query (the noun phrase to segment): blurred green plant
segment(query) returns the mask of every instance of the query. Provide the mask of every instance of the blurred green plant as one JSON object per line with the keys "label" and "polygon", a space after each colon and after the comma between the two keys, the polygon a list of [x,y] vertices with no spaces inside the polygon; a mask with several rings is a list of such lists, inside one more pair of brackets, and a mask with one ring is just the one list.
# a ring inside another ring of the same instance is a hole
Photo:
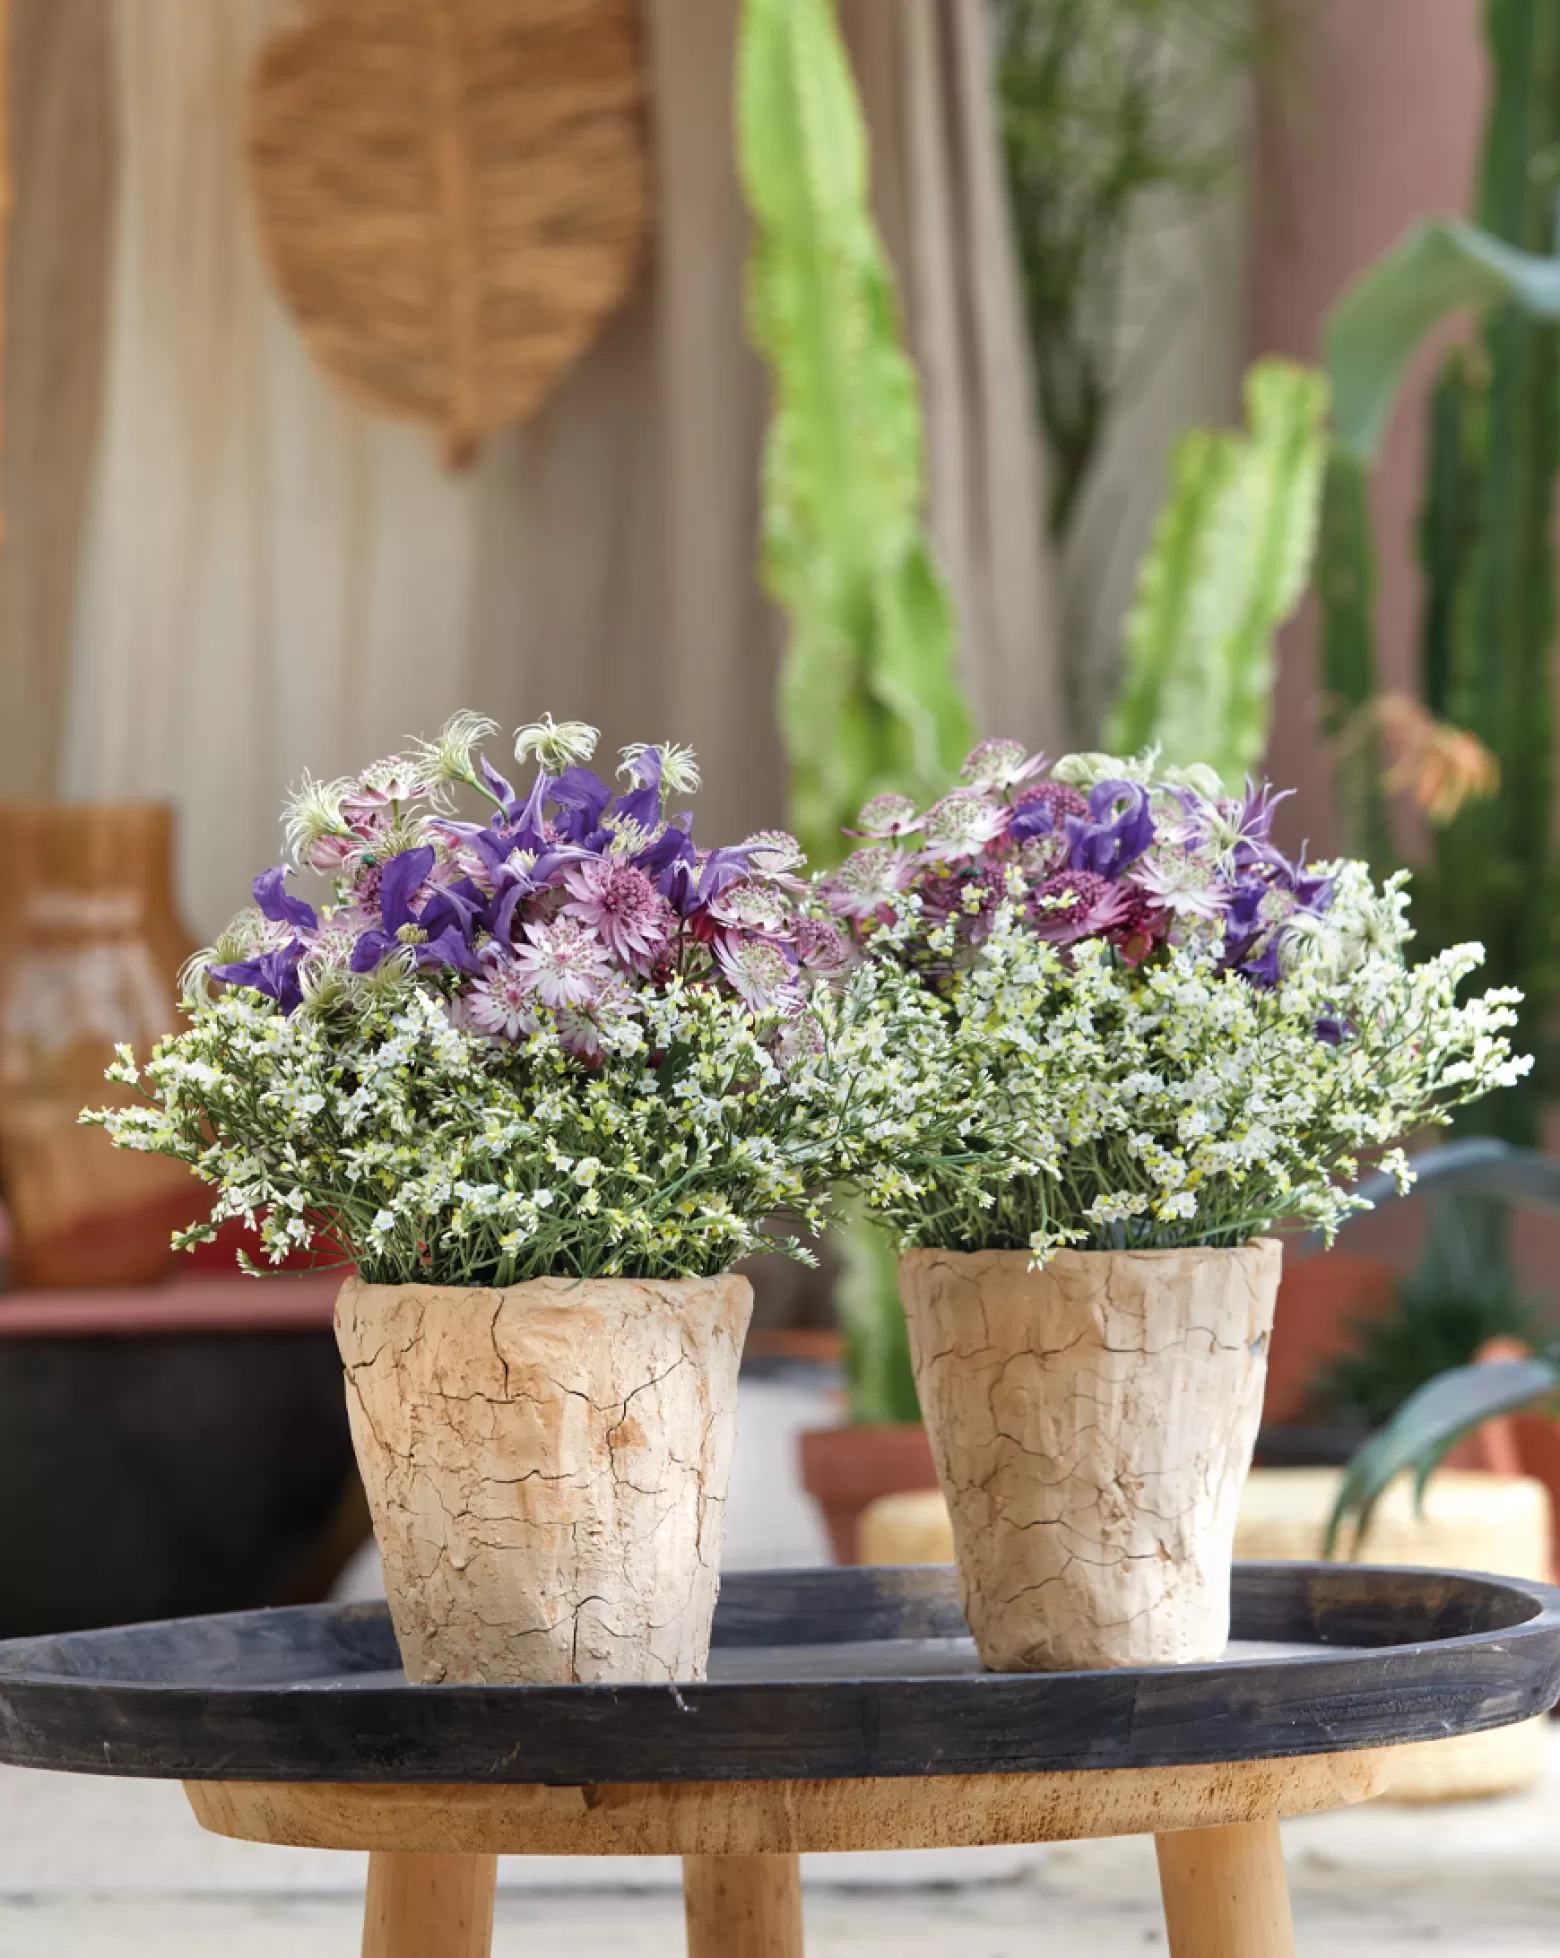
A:
{"label": "blurred green plant", "polygon": [[789,616],[791,637],[779,686],[779,721],[790,769],[791,823],[816,865],[839,861],[843,829],[871,796],[892,790],[927,800],[947,787],[973,739],[973,719],[956,674],[954,616],[923,532],[925,478],[922,421],[916,377],[902,343],[896,292],[870,213],[866,128],[832,0],[743,0],[738,57],[737,118],[740,174],[755,227],[747,290],[750,333],[770,368],[774,400],[763,476],[763,563],[767,588]]}
{"label": "blurred green plant", "polygon": [[[924,440],[917,379],[903,345],[893,279],[870,213],[867,132],[832,0],[743,0],[738,56],[737,119],[740,175],[755,227],[747,290],[750,335],[769,365],[774,400],[763,475],[763,567],[767,589],[789,616],[790,639],[778,690],[779,725],[791,775],[789,820],[815,866],[833,864],[843,855],[843,832],[869,798],[892,790],[926,803],[948,787],[974,738],[974,722],[956,672],[956,620],[924,533]],[[894,1247],[877,1228],[860,1221],[837,1234],[845,1269],[837,1294],[855,1420],[918,1420]]]}
{"label": "blurred green plant", "polygon": [[1327,443],[1328,383],[1314,370],[1271,358],[1255,365],[1245,378],[1246,432],[1191,429],[1180,437],[1171,456],[1169,491],[1138,574],[1135,599],[1125,621],[1122,678],[1104,730],[1106,748],[1125,755],[1155,744],[1165,764],[1209,764],[1233,792],[1261,763],[1270,730],[1276,631],[1298,604],[1310,577]]}
{"label": "blurred green plant", "polygon": [[1400,1286],[1392,1310],[1380,1318],[1361,1321],[1352,1326],[1353,1348],[1329,1361],[1313,1383],[1312,1397],[1322,1418],[1337,1425],[1377,1428],[1389,1421],[1414,1394],[1443,1372],[1468,1365],[1487,1341],[1510,1337],[1532,1347],[1539,1339],[1539,1314],[1533,1303],[1521,1294],[1509,1270],[1477,1258],[1458,1208],[1443,1204],[1435,1213],[1436,1242],[1431,1256]]}
{"label": "blurred green plant", "polygon": [[1145,348],[1176,295],[1174,274],[1137,263],[1138,292],[1130,289],[1128,249],[1153,197],[1167,204],[1166,221],[1178,221],[1224,179],[1243,153],[1237,127],[1209,112],[1229,85],[1248,74],[1272,34],[1271,13],[1261,0],[990,0],[1002,139],[1040,414],[1050,454],[1050,532],[1059,541],[1076,513],[1115,400],[1145,363]]}
{"label": "blurred green plant", "polygon": [[1533,1358],[1463,1366],[1441,1374],[1412,1395],[1388,1424],[1371,1437],[1350,1463],[1328,1527],[1324,1554],[1333,1557],[1346,1542],[1356,1547],[1366,1534],[1376,1503],[1400,1474],[1412,1474],[1417,1504],[1436,1468],[1454,1446],[1491,1419],[1523,1413],[1560,1419],[1560,1344],[1553,1344]]}
{"label": "blurred green plant", "polygon": [[837,1233],[843,1266],[834,1297],[843,1341],[850,1419],[857,1424],[912,1423],[921,1419],[910,1351],[907,1319],[900,1300],[897,1249],[886,1231],[858,1216]]}

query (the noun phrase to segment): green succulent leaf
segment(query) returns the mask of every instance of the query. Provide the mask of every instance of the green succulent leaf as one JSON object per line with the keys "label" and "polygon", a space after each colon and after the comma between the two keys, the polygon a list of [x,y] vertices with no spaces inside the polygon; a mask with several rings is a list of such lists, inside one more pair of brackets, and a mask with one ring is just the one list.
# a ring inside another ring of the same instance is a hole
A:
{"label": "green succulent leaf", "polygon": [[929,799],[946,787],[973,738],[972,716],[956,675],[953,612],[927,546],[922,520],[925,485],[922,420],[915,374],[902,344],[896,294],[870,212],[866,130],[832,0],[744,0],[738,67],[739,168],[755,227],[748,291],[749,331],[772,371],[773,415],[764,470],[764,573],[768,590],[789,616],[792,634],[779,688],[780,725],[791,768],[793,826],[815,863],[839,859],[842,829],[870,796],[890,789]]}
{"label": "green succulent leaf", "polygon": [[1510,301],[1535,320],[1560,321],[1560,259],[1520,250],[1465,220],[1437,218],[1411,228],[1390,252],[1368,269],[1332,309],[1325,330],[1325,361],[1333,384],[1335,432],[1342,447],[1362,460],[1371,460],[1377,451],[1408,365],[1427,335],[1448,316],[1467,309],[1483,312]]}
{"label": "green succulent leaf", "polygon": [[1560,1392],[1560,1369],[1550,1357],[1459,1367],[1428,1383],[1406,1401],[1394,1418],[1364,1445],[1351,1462],[1329,1523],[1324,1554],[1333,1556],[1346,1526],[1352,1523],[1352,1540],[1356,1547],[1364,1535],[1377,1502],[1398,1475],[1411,1470],[1416,1477],[1416,1498],[1421,1496],[1430,1475],[1457,1442],[1492,1418],[1541,1408]]}
{"label": "green succulent leaf", "polygon": [[1327,382],[1318,372],[1276,359],[1254,365],[1246,380],[1247,433],[1189,430],[1177,443],[1170,464],[1170,489],[1140,571],[1135,599],[1125,624],[1123,681],[1107,723],[1106,746],[1123,754],[1157,744],[1167,765],[1209,764],[1233,787],[1261,762],[1269,731],[1276,631],[1297,605],[1306,586],[1314,550],[1326,451]]}

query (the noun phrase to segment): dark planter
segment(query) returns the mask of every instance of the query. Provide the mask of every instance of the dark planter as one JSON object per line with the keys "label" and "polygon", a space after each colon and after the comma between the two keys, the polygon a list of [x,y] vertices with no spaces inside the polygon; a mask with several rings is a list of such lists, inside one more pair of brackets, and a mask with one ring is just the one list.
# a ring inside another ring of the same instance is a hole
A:
{"label": "dark planter", "polygon": [[938,1481],[924,1427],[917,1423],[874,1425],[865,1424],[805,1431],[799,1438],[803,1485],[822,1510],[836,1563],[847,1565],[857,1562],[857,1538],[860,1513],[879,1496],[938,1488]]}
{"label": "dark planter", "polygon": [[329,1322],[336,1280],[223,1278],[179,1281],[143,1292],[24,1294],[0,1302],[0,1638],[320,1598],[368,1530],[346,1421],[341,1368]]}

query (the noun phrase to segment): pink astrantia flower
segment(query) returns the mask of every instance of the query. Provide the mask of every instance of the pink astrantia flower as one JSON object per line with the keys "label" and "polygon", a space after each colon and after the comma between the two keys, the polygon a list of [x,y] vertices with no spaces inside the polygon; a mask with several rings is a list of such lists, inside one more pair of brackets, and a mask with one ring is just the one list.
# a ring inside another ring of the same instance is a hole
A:
{"label": "pink astrantia flower", "polygon": [[607,855],[568,865],[561,880],[570,897],[563,907],[564,916],[575,918],[590,928],[613,956],[640,974],[647,974],[674,933],[676,920],[670,906],[645,872],[619,857]]}
{"label": "pink astrantia flower", "polygon": [[963,783],[979,790],[1009,790],[1032,778],[1046,766],[1046,758],[1043,754],[1027,752],[1024,743],[1001,738],[982,741],[971,751],[962,768],[960,778]]}
{"label": "pink astrantia flower", "polygon": [[920,827],[920,818],[915,804],[909,797],[899,794],[884,794],[873,798],[863,807],[857,819],[857,829],[860,834],[878,838],[894,838],[912,833]]}
{"label": "pink astrantia flower", "polygon": [[1009,824],[1011,813],[1004,805],[992,802],[983,794],[973,789],[957,789],[944,796],[927,814],[922,824],[927,856],[933,860],[952,861],[979,855],[987,844],[1003,833]]}
{"label": "pink astrantia flower", "polygon": [[742,881],[730,886],[710,902],[709,915],[718,922],[746,932],[774,935],[782,934],[790,924],[790,912],[784,897],[779,890],[752,881]]}
{"label": "pink astrantia flower", "polygon": [[740,847],[747,856],[750,867],[757,874],[775,881],[788,889],[801,888],[801,881],[792,874],[805,866],[806,857],[797,839],[786,831],[773,829],[754,833],[748,837]]}
{"label": "pink astrantia flower", "polygon": [[613,972],[610,956],[601,939],[576,917],[560,916],[548,922],[528,923],[524,928],[525,942],[516,947],[513,960],[528,986],[543,1003],[554,1008],[591,1003]]}
{"label": "pink astrantia flower", "polygon": [[538,1030],[541,1023],[534,986],[515,960],[496,956],[484,962],[485,973],[460,1000],[460,1021],[474,1030],[494,1038],[513,1041]]}
{"label": "pink astrantia flower", "polygon": [[873,917],[907,889],[911,882],[915,868],[913,859],[892,845],[874,844],[856,850],[827,882],[826,889],[832,908],[846,918],[863,919]]}
{"label": "pink astrantia flower", "polygon": [[796,967],[779,946],[761,938],[745,938],[726,934],[717,941],[715,949],[719,967],[737,995],[755,1014],[788,1016],[801,1004],[796,979]]}

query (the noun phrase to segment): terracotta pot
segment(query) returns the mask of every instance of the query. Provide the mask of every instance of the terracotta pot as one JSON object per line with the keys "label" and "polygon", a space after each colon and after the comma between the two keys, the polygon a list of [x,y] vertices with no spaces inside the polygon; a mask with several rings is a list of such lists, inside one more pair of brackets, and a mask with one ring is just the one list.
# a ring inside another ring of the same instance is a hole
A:
{"label": "terracotta pot", "polygon": [[0,808],[10,843],[14,889],[0,933],[0,1176],[15,1228],[15,1279],[20,1286],[139,1284],[159,1277],[171,1262],[170,1232],[209,1210],[209,1199],[182,1164],[115,1149],[101,1130],[81,1128],[76,1118],[84,1105],[132,1099],[132,1092],[102,1079],[117,1042],[129,1041],[141,1055],[177,1024],[178,971],[194,946],[175,913],[171,894],[173,815],[165,805],[14,805]]}
{"label": "terracotta pot", "polygon": [[866,1424],[805,1431],[798,1437],[803,1485],[822,1510],[836,1563],[847,1565],[859,1561],[858,1529],[861,1513],[880,1496],[937,1488],[937,1474],[925,1428],[919,1423],[872,1425]]}
{"label": "terracotta pot", "polygon": [[745,1278],[662,1281],[543,1279],[498,1291],[345,1283],[336,1308],[336,1338],[346,1371],[348,1418],[382,1558],[392,1618],[409,1680],[458,1683],[696,1681],[706,1673],[736,1423],[738,1366],[753,1299]]}
{"label": "terracotta pot", "polygon": [[1236,1249],[1059,1253],[1037,1273],[1025,1252],[910,1251],[899,1262],[918,1390],[952,1523],[964,1608],[985,1665],[999,1671],[1029,1671],[1153,1665],[1216,1659],[1228,1640],[1232,1535],[1257,1433],[1281,1257],[1276,1241],[1261,1240]]}

